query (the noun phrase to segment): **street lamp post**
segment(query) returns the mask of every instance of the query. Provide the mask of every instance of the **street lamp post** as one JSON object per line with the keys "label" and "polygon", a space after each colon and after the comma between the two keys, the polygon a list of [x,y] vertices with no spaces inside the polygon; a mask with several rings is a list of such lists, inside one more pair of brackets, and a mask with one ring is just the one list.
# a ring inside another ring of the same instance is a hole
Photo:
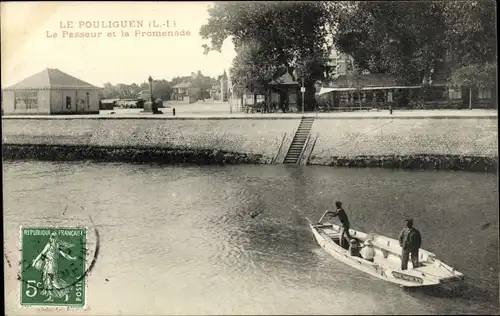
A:
{"label": "street lamp post", "polygon": [[426,75],[424,75],[422,82],[422,107],[425,108],[425,102],[426,100],[425,95],[430,89],[432,84],[432,80],[430,76]]}
{"label": "street lamp post", "polygon": [[425,107],[425,97],[426,91],[431,91],[433,82],[432,78],[434,71],[434,69],[430,69],[430,74],[425,74],[423,77],[422,84],[423,92],[422,105],[424,109]]}
{"label": "street lamp post", "polygon": [[155,107],[153,99],[152,85],[153,79],[150,75],[148,79],[149,85],[149,101],[145,102],[143,111],[141,111],[141,113],[152,114],[156,114],[158,113]]}
{"label": "street lamp post", "polygon": [[295,72],[295,76],[296,78],[301,77],[302,85],[301,84],[302,102],[302,114],[304,114],[304,109],[305,99],[304,94],[305,96],[304,78],[304,73],[299,69],[295,69],[294,72]]}
{"label": "street lamp post", "polygon": [[305,92],[304,81],[304,77],[302,74],[302,85],[301,89],[302,95],[302,114],[304,114],[304,110],[305,98]]}
{"label": "street lamp post", "polygon": [[148,80],[149,84],[150,96],[149,101],[152,102],[153,102],[152,96],[153,98],[152,91],[152,84],[153,80],[151,76],[149,76]]}

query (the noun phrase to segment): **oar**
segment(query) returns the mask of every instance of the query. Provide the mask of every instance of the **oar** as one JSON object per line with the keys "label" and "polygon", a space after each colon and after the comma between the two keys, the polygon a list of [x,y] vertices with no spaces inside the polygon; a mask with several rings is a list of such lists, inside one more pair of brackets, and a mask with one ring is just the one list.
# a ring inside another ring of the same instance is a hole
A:
{"label": "oar", "polygon": [[329,224],[325,225],[326,224],[321,224],[313,223],[310,219],[306,217],[305,219],[309,222],[308,223],[317,228],[331,227],[333,225]]}
{"label": "oar", "polygon": [[326,211],[325,212],[318,222],[318,223],[322,223],[321,222],[328,212],[328,210]]}
{"label": "oar", "polygon": [[307,220],[310,225],[317,227],[318,225],[317,224],[312,222],[309,218],[306,217],[305,219]]}

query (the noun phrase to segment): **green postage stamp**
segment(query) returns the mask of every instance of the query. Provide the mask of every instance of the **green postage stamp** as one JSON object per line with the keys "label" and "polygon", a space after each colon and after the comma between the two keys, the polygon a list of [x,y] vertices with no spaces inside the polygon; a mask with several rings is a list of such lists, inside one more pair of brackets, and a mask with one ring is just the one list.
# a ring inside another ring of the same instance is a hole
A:
{"label": "green postage stamp", "polygon": [[57,306],[84,307],[86,302],[87,228],[75,227],[71,228],[63,227],[21,227],[20,237],[21,251],[21,265],[19,278],[20,282],[20,306]]}

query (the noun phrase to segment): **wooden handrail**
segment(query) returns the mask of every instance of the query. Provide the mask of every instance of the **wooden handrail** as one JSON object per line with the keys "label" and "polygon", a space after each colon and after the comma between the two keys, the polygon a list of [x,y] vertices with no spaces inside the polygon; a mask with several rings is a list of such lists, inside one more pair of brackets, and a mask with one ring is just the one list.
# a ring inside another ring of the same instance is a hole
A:
{"label": "wooden handrail", "polygon": [[309,141],[311,135],[310,131],[307,137],[304,145],[298,158],[297,163],[298,164],[300,164],[301,159]]}
{"label": "wooden handrail", "polygon": [[[308,144],[309,146],[310,141],[306,144],[305,144],[303,157],[301,157],[301,159],[298,164],[302,164],[307,165],[310,155],[311,155],[316,143],[317,138],[319,137],[319,133],[317,133],[317,135],[313,140],[312,145],[310,149],[308,149]],[[305,162],[303,164],[302,162],[305,158]]]}
{"label": "wooden handrail", "polygon": [[[299,128],[295,129],[295,127],[292,131],[291,136],[292,134],[292,143],[294,138],[295,138],[295,134],[298,129]],[[287,156],[289,149],[290,151],[290,147],[289,147],[286,152],[285,156],[286,158],[286,154]]]}
{"label": "wooden handrail", "polygon": [[277,158],[278,158],[284,143],[287,133],[285,132],[280,146],[277,153],[272,161],[272,164],[276,163]]}
{"label": "wooden handrail", "polygon": [[307,165],[308,162],[310,157],[311,156],[315,146],[316,142],[319,137],[319,133],[317,133],[317,135],[314,140],[312,147],[309,154],[307,158],[307,160],[305,164]]}

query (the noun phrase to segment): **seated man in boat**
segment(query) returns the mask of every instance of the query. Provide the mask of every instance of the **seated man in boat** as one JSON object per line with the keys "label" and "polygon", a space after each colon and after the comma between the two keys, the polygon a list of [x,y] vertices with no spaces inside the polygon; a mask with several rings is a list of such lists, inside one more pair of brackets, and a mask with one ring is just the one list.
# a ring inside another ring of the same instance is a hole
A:
{"label": "seated man in boat", "polygon": [[318,222],[320,225],[322,221],[325,216],[328,215],[332,217],[338,217],[342,225],[341,227],[341,231],[339,237],[339,245],[342,246],[344,242],[344,236],[347,237],[347,241],[352,239],[349,232],[350,227],[350,223],[347,215],[342,207],[342,203],[340,201],[336,201],[335,203],[337,210],[335,211],[331,211],[327,210]]}
{"label": "seated man in boat", "polygon": [[413,220],[409,218],[406,222],[406,227],[400,232],[399,237],[399,243],[402,248],[402,261],[401,270],[406,270],[408,263],[410,254],[413,268],[417,268],[419,265],[418,261],[419,249],[421,246],[421,235],[419,231],[413,227]]}
{"label": "seated man in boat", "polygon": [[349,253],[351,256],[360,257],[361,257],[360,252],[360,248],[361,248],[356,239],[351,239],[350,242]]}
{"label": "seated man in boat", "polygon": [[362,246],[361,253],[361,257],[366,260],[372,262],[374,262],[375,252],[371,240],[367,240],[364,242],[364,246]]}

